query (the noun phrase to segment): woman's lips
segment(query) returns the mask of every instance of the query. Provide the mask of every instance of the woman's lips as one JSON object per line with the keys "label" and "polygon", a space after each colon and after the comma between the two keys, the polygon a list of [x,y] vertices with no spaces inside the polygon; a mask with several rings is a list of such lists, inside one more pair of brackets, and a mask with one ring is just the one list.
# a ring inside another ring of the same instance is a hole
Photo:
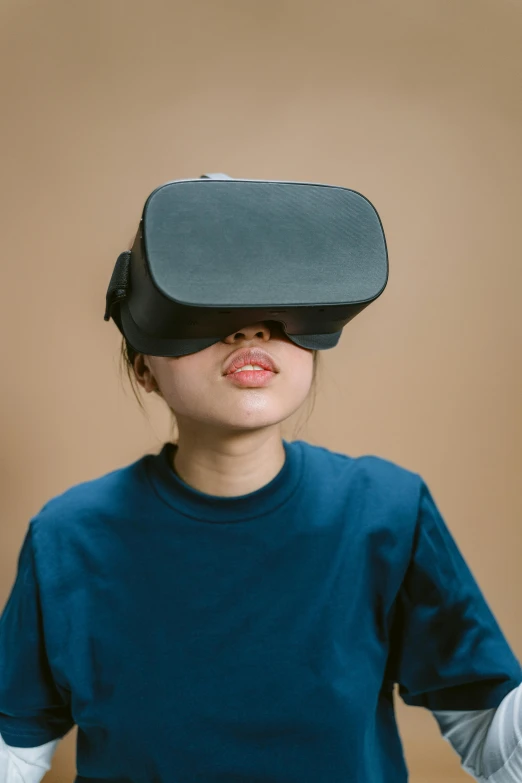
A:
{"label": "woman's lips", "polygon": [[268,352],[258,347],[244,350],[239,350],[233,353],[227,360],[223,374],[227,375],[237,370],[246,365],[258,365],[269,371],[276,373],[280,370],[275,361]]}

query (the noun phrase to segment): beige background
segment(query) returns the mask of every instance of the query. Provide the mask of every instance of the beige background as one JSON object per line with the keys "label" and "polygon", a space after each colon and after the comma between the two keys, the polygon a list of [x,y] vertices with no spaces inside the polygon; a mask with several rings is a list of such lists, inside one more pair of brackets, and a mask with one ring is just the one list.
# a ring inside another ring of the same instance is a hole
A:
{"label": "beige background", "polygon": [[[2,305],[0,603],[4,605],[15,576],[16,561],[28,521],[48,499],[76,483],[96,477],[156,450],[168,438],[169,420],[161,403],[147,396],[150,424],[118,377],[119,334],[114,324],[104,322],[105,294],[115,260],[134,233],[146,195],[164,181],[222,171],[237,177],[325,182],[353,188],[372,200],[383,222],[389,250],[390,280],[383,295],[346,327],[338,347],[322,353],[316,406],[310,422],[296,437],[351,455],[374,453],[422,473],[518,658],[522,656],[520,593],[522,502],[522,368],[520,215],[522,191],[522,0],[379,0],[323,2],[288,0],[226,0],[179,2],[3,0],[0,22],[2,98]],[[398,720],[413,783],[469,780],[429,712],[397,701]],[[75,775],[76,728],[61,742],[46,781],[70,783]]]}

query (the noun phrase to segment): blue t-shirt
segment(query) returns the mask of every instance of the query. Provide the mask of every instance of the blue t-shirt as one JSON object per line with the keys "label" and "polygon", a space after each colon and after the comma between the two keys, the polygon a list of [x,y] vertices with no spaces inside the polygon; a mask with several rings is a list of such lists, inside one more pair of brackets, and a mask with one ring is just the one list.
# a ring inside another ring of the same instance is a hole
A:
{"label": "blue t-shirt", "polygon": [[377,456],[349,457],[303,441],[283,442],[287,458],[279,474],[264,487],[247,495],[229,498],[209,496],[186,485],[172,470],[173,444],[99,478],[75,486],[48,502],[29,524],[19,558],[16,580],[0,619],[0,731],[8,745],[30,748],[62,737],[77,723],[77,783],[405,783],[408,774],[394,713],[395,682],[405,703],[435,710],[476,710],[496,707],[522,680],[522,671],[420,475]]}

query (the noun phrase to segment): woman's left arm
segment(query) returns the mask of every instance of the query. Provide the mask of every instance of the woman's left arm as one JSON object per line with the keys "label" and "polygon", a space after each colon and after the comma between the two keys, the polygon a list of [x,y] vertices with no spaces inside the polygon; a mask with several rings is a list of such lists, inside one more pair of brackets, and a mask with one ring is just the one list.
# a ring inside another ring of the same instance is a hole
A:
{"label": "woman's left arm", "polygon": [[480,783],[522,783],[522,668],[439,510],[425,481],[420,477],[416,525],[413,536],[410,560],[395,601],[390,626],[389,649],[385,680],[399,684],[398,694],[408,706],[422,707],[431,711],[438,723],[443,736],[461,757],[463,769]]}
{"label": "woman's left arm", "polygon": [[506,695],[498,707],[486,710],[464,711],[432,711],[443,737],[449,742],[462,760],[462,768],[480,783],[522,783],[522,684]]}

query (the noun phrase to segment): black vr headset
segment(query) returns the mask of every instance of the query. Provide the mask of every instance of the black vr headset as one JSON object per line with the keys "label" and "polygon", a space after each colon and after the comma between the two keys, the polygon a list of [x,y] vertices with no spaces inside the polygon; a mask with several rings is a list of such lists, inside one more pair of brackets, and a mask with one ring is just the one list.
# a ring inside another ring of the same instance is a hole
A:
{"label": "black vr headset", "polygon": [[197,179],[174,180],[155,189],[147,198],[132,249],[119,255],[108,287],[104,320],[112,318],[135,351],[149,355],[170,357],[190,354],[204,349],[253,323],[278,322],[292,343],[311,350],[325,350],[337,346],[343,327],[384,292],[388,278],[388,254],[380,216],[367,198],[348,188],[323,184],[280,181],[235,179],[223,174],[207,174]]}

